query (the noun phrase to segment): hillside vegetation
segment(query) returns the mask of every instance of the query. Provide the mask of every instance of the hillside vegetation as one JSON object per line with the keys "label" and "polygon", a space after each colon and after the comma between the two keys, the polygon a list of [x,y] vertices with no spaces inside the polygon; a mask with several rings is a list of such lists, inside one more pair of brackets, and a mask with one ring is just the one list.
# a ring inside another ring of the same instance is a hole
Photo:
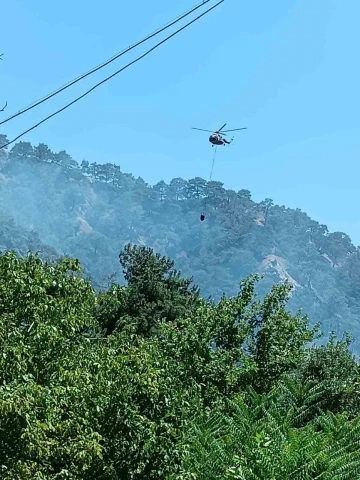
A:
{"label": "hillside vegetation", "polygon": [[[341,232],[329,233],[326,227],[311,219],[304,212],[275,205],[270,198],[256,204],[248,190],[232,191],[215,181],[207,182],[201,178],[186,180],[175,178],[168,184],[161,181],[153,187],[123,171],[117,165],[83,162],[79,164],[64,151],[53,153],[44,143],[34,147],[29,142],[18,142],[11,150],[0,157],[0,208],[18,224],[5,223],[12,231],[3,247],[24,249],[22,227],[38,234],[35,244],[29,232],[28,248],[33,250],[40,241],[62,255],[78,258],[96,287],[106,288],[113,279],[121,283],[125,281],[118,267],[118,252],[129,242],[153,248],[156,252],[174,259],[177,267],[187,276],[192,276],[201,289],[201,295],[219,300],[222,294],[236,295],[240,279],[254,273],[265,275],[257,288],[262,296],[274,283],[285,282],[293,286],[289,306],[293,313],[301,307],[313,324],[319,321],[326,335],[333,331],[339,335],[348,329],[355,337],[354,348],[360,352],[360,249],[354,246],[348,236]],[[205,197],[207,201],[206,222],[199,222],[199,215],[204,207]]]}
{"label": "hillside vegetation", "polygon": [[326,345],[306,348],[316,335],[317,327],[310,328],[306,317],[290,314],[286,308],[291,285],[276,285],[269,291],[261,302],[254,295],[256,276],[243,281],[236,295],[215,304],[202,298],[197,287],[175,270],[173,261],[145,247],[126,245],[119,256],[126,285],[113,284],[106,290],[97,293],[91,283],[82,278],[78,261],[70,259],[45,263],[32,254],[24,258],[11,251],[0,254],[0,467],[2,479],[143,480],[352,480],[360,478],[360,415],[359,366],[348,350],[348,342],[332,337]]}

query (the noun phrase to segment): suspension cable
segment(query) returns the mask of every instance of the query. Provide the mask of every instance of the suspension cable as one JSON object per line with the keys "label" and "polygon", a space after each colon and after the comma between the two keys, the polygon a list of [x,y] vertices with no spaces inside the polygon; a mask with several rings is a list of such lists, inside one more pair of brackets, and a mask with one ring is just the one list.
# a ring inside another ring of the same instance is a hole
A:
{"label": "suspension cable", "polygon": [[[209,184],[212,180],[212,177],[213,173],[215,160],[217,151],[217,145],[215,145],[215,149],[212,161],[211,172],[210,170]],[[207,209],[208,193],[207,194],[205,198],[204,207],[203,213],[200,216],[200,220],[203,221],[205,220],[205,216]],[[208,191],[208,186],[207,189]]]}
{"label": "suspension cable", "polygon": [[212,177],[214,166],[217,150],[217,145],[215,145],[215,149],[213,157],[211,170],[209,180],[210,183],[212,181]]}

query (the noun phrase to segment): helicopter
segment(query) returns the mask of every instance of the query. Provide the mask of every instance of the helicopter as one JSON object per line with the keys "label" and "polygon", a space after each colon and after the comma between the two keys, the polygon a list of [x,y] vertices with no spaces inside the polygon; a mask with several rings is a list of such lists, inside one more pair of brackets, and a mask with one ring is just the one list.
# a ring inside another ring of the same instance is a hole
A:
{"label": "helicopter", "polygon": [[209,140],[213,147],[216,145],[222,145],[224,146],[228,144],[229,146],[233,140],[233,138],[229,141],[222,137],[227,135],[226,134],[225,132],[229,132],[247,129],[247,127],[222,131],[222,129],[226,126],[226,122],[220,129],[216,131],[206,130],[198,128],[192,127],[192,129],[209,132],[211,133]]}

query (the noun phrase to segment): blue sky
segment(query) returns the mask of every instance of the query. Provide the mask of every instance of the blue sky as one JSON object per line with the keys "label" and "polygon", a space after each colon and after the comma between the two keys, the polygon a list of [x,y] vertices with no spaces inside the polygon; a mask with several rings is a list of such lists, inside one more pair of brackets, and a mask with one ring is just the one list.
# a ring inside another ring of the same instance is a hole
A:
{"label": "blue sky", "polygon": [[[207,134],[191,130],[192,126],[214,130],[226,122],[228,128],[247,126],[248,130],[237,133],[233,146],[218,150],[213,179],[222,181],[227,188],[251,190],[255,202],[270,197],[278,204],[301,209],[333,231],[338,230],[348,233],[356,245],[360,245],[360,217],[358,203],[360,164],[359,28],[360,4],[359,0],[279,0],[275,2],[226,0],[222,5],[135,65],[125,71],[67,110],[21,139],[35,143],[43,142],[56,152],[64,148],[78,161],[114,162],[121,165],[123,171],[139,175],[151,184],[176,177],[209,177],[212,153]],[[3,0],[0,50],[5,54],[0,66],[1,99],[8,100],[6,117],[49,93],[150,33],[195,4],[197,0],[133,0],[129,2],[114,0],[91,1]],[[32,111],[0,127],[0,131],[12,138],[69,101],[156,43],[156,38]]]}

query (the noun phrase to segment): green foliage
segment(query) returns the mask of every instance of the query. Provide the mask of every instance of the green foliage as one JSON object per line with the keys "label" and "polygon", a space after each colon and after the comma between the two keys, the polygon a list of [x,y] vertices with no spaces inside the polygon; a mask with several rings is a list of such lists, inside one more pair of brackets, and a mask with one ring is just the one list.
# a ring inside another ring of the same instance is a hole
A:
{"label": "green foliage", "polygon": [[242,287],[238,295],[230,299],[223,298],[217,305],[205,301],[193,312],[187,312],[186,316],[180,319],[174,324],[163,323],[156,338],[160,349],[166,356],[175,360],[177,367],[177,377],[181,379],[184,384],[194,381],[201,387],[201,394],[207,406],[218,400],[222,396],[232,395],[240,391],[256,374],[256,365],[251,356],[246,353],[245,344],[251,333],[250,319],[254,305],[253,301],[255,278],[242,282]]}
{"label": "green foliage", "polygon": [[55,266],[45,264],[32,254],[26,259],[21,259],[11,252],[7,252],[0,258],[0,303],[1,307],[0,346],[0,423],[2,428],[1,449],[2,478],[47,478],[56,473],[59,478],[65,478],[66,469],[72,469],[76,479],[80,476],[77,465],[81,462],[84,469],[91,458],[101,453],[101,448],[93,420],[87,417],[89,413],[88,407],[91,400],[91,372],[92,350],[86,337],[82,335],[85,328],[91,328],[94,323],[90,313],[94,306],[95,296],[91,285],[75,274],[79,271],[78,261],[64,260]]}
{"label": "green foliage", "polygon": [[231,413],[217,411],[200,415],[194,418],[192,425],[183,438],[184,458],[179,473],[169,476],[169,480],[181,479],[212,480],[221,479],[244,480],[272,480],[293,479],[300,480],[327,479],[349,480],[360,475],[360,451],[359,447],[360,429],[360,419],[350,420],[344,415],[336,415],[330,412],[320,415],[312,422],[307,423],[303,428],[296,428],[294,424],[304,408],[302,403],[286,405],[288,398],[284,397],[282,389],[276,388],[266,396],[260,396],[250,392],[248,397],[236,399],[231,405]]}
{"label": "green foliage", "polygon": [[345,411],[352,416],[357,415],[360,409],[360,368],[354,357],[349,350],[351,342],[347,335],[341,342],[332,334],[328,343],[322,346],[312,348],[310,351],[306,361],[301,364],[301,376],[305,381],[310,381],[314,384],[322,383],[323,388],[323,408],[337,413]]}
{"label": "green foliage", "polygon": [[136,324],[136,333],[146,336],[151,336],[157,328],[160,321],[172,322],[186,314],[189,314],[197,303],[199,296],[198,286],[191,286],[192,279],[183,279],[178,271],[174,269],[174,261],[154,253],[150,248],[127,245],[119,257],[125,279],[128,285],[126,289],[116,286],[102,296],[97,313],[97,317],[101,325],[106,329],[107,333],[112,333],[117,327],[120,328],[130,320]]}
{"label": "green foliage", "polygon": [[[127,245],[120,255],[120,262],[123,268],[124,277],[128,284],[128,312],[133,317],[141,317],[145,322],[160,320],[173,321],[187,313],[189,314],[198,297],[198,287],[191,285],[193,279],[183,279],[178,271],[174,269],[174,261],[153,252],[150,248]],[[147,325],[143,330],[147,335],[151,332],[153,325]]]}
{"label": "green foliage", "polygon": [[134,480],[237,479],[325,479],[352,480],[360,476],[359,366],[349,352],[349,343],[332,338],[325,346],[306,349],[316,332],[308,326],[307,317],[291,315],[286,308],[289,292],[286,286],[273,287],[262,302],[255,296],[257,276],[242,281],[238,293],[217,303],[200,297],[197,287],[175,270],[173,261],[141,246],[127,245],[120,255],[127,286],[112,283],[107,291],[97,292],[89,281],[84,280],[79,262],[68,257],[56,262],[45,262],[33,254],[23,257],[9,251],[0,255],[0,462],[1,479],[45,479]]}
{"label": "green foliage", "polygon": [[[276,205],[270,197],[257,204],[251,198],[251,192],[243,188],[237,192],[225,189],[221,182],[214,181],[208,182],[198,177],[187,181],[177,177],[168,184],[162,181],[151,187],[142,179],[123,172],[118,165],[93,163],[83,160],[80,165],[65,150],[54,152],[44,143],[34,146],[27,142],[18,142],[8,151],[2,150],[0,159],[1,205],[16,223],[2,249],[34,250],[33,233],[29,233],[28,245],[24,247],[17,239],[21,227],[37,232],[42,243],[49,245],[62,255],[79,258],[86,272],[96,288],[104,288],[108,277],[118,272],[118,251],[129,242],[153,249],[161,255],[174,259],[176,267],[200,286],[203,295],[219,300],[224,292],[228,295],[236,295],[239,279],[259,272],[265,277],[256,287],[262,298],[273,284],[286,281],[294,287],[288,305],[292,314],[301,307],[313,324],[320,322],[324,332],[334,331],[339,337],[348,329],[354,337],[353,349],[360,352],[360,250],[352,245],[348,236],[341,232],[329,233],[326,227],[311,219],[299,209],[295,210]],[[206,222],[199,222],[199,216],[206,203]],[[116,281],[121,284],[124,279],[120,274],[116,274]],[[142,328],[151,330],[144,320]]]}
{"label": "green foliage", "polygon": [[271,388],[282,375],[295,369],[298,364],[304,360],[304,347],[307,343],[312,342],[318,329],[318,324],[312,330],[308,330],[308,322],[306,317],[302,317],[298,313],[295,317],[286,310],[286,305],[291,289],[290,285],[276,285],[265,297],[264,301],[258,304],[256,314],[251,323],[253,334],[249,346],[250,351],[257,365],[256,386],[261,392]]}

